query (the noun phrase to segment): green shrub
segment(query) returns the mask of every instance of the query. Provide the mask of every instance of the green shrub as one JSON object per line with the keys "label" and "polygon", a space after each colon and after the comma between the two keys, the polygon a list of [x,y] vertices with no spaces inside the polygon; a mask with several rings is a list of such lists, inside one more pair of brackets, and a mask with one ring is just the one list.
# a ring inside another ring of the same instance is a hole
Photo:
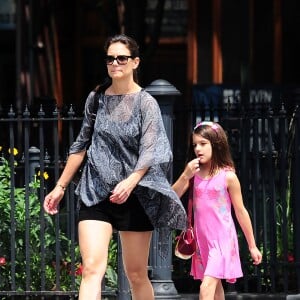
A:
{"label": "green shrub", "polygon": [[[79,248],[77,244],[73,245],[63,230],[59,229],[59,240],[60,244],[59,263],[56,263],[56,227],[53,217],[43,212],[42,203],[39,199],[40,178],[37,174],[34,179],[29,185],[29,192],[26,200],[26,191],[25,187],[15,187],[11,188],[11,170],[8,162],[4,157],[0,157],[0,249],[0,290],[8,291],[12,289],[12,262],[11,260],[13,248],[15,255],[15,291],[22,291],[28,290],[25,280],[29,278],[30,285],[29,290],[36,291],[42,290],[42,277],[45,283],[44,290],[58,290],[65,291],[78,290],[81,278],[82,268],[80,258]],[[107,285],[114,289],[117,285],[117,244],[115,240],[111,240],[110,251],[106,276]],[[75,259],[74,274],[72,274],[71,265],[71,250],[73,250]],[[26,269],[26,258],[30,260],[29,271],[29,275]],[[56,283],[57,273],[59,276],[60,287],[56,288]],[[11,220],[13,217],[15,229],[12,233]],[[26,239],[29,246],[28,252],[26,254]],[[13,202],[15,207],[14,211],[10,210]],[[43,218],[44,224],[43,229],[40,225]],[[14,233],[15,239],[10,241]],[[45,253],[43,261],[41,253]],[[47,174],[43,174],[44,178],[47,179]],[[26,201],[28,205],[26,214]]]}

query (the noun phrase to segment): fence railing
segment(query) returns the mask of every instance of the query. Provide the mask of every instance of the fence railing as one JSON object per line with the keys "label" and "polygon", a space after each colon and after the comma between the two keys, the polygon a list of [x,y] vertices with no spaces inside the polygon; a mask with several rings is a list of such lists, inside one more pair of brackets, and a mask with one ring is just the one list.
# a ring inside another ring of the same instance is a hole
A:
{"label": "fence railing", "polygon": [[[82,118],[74,113],[71,107],[63,116],[55,109],[51,116],[45,114],[42,107],[35,117],[26,108],[22,116],[16,116],[12,109],[7,116],[0,119],[1,162],[0,173],[0,296],[24,296],[37,295],[44,300],[48,296],[76,298],[81,271],[80,257],[77,242],[76,211],[76,199],[74,195],[74,185],[70,185],[61,204],[60,213],[52,217],[43,213],[42,204],[45,194],[51,189],[57,180],[66,160],[69,148],[79,130]],[[234,290],[246,292],[294,293],[300,291],[300,247],[299,243],[300,219],[297,214],[300,210],[300,190],[299,186],[300,170],[300,130],[299,112],[296,103],[292,110],[286,111],[284,102],[279,109],[273,111],[271,104],[253,104],[244,111],[239,107],[214,107],[195,104],[193,107],[177,111],[174,115],[192,113],[193,122],[205,119],[218,120],[227,131],[241,184],[245,203],[250,213],[258,245],[263,252],[263,264],[257,268],[252,265],[245,240],[241,235],[240,240],[244,277],[234,286]],[[173,257],[173,278],[179,293],[190,292],[193,288],[188,272],[189,262],[181,261]],[[117,278],[113,271],[117,268],[117,262],[112,260],[110,272],[103,283],[104,295],[118,295],[116,284],[123,285],[129,294],[124,277]],[[118,247],[113,243],[112,247],[117,261]],[[120,274],[124,271],[119,267],[116,273]],[[175,144],[172,148],[183,147]],[[113,240],[117,243],[117,237]],[[149,268],[151,274],[151,264]]]}

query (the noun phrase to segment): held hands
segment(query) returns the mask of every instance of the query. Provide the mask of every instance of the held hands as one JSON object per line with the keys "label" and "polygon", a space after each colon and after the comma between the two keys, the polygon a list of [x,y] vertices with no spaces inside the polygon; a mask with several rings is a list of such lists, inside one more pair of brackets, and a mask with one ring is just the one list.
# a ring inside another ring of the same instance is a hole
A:
{"label": "held hands", "polygon": [[256,265],[260,264],[262,261],[262,255],[258,248],[256,246],[252,248],[249,248],[250,254],[253,260],[253,264]]}
{"label": "held hands", "polygon": [[64,195],[64,188],[63,188],[59,185],[57,185],[45,198],[43,206],[45,211],[49,214],[52,215],[58,213],[58,207],[59,203],[63,197]]}

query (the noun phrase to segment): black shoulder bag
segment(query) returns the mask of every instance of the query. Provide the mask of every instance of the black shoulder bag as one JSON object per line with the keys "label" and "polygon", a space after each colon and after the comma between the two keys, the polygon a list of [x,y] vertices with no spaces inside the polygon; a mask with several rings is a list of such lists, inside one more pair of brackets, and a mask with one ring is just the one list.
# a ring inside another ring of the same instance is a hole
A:
{"label": "black shoulder bag", "polygon": [[[87,154],[85,154],[85,156],[79,168],[73,177],[72,181],[75,185],[79,185],[78,184],[81,178],[83,169],[85,164],[86,164],[87,158]],[[100,95],[99,94],[98,92],[95,92],[95,94],[93,98],[93,111],[95,115],[95,119],[92,120],[92,123],[91,138],[93,133],[94,127],[94,125],[98,109],[99,103],[97,100],[98,98],[96,97]]]}

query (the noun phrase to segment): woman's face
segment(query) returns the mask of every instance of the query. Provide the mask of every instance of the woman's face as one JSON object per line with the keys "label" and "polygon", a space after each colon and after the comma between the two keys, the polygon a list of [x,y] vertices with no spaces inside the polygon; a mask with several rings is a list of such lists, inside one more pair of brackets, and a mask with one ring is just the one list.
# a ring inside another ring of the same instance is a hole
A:
{"label": "woman's face", "polygon": [[[137,57],[135,58],[128,58],[128,60],[126,64],[119,64],[116,59],[113,61],[111,65],[107,65],[108,73],[109,76],[114,80],[122,79],[133,76],[133,70],[137,68],[139,64],[139,58]],[[107,51],[107,56],[111,56],[115,58],[118,56],[130,56],[131,54],[129,50],[123,43],[118,42],[110,45]]]}

